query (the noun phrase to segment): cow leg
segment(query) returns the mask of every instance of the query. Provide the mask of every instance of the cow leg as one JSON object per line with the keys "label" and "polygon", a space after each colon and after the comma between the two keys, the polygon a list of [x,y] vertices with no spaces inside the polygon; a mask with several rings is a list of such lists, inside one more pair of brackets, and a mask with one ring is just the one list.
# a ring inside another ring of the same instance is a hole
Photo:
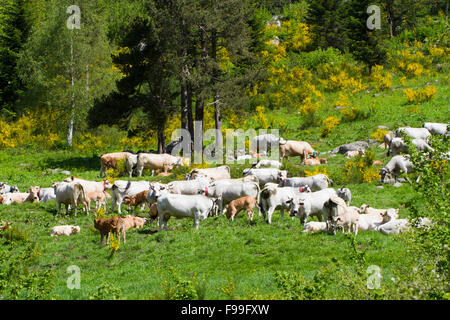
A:
{"label": "cow leg", "polygon": [[198,230],[199,220],[199,215],[197,212],[194,216],[194,226],[196,230]]}
{"label": "cow leg", "polygon": [[271,207],[270,209],[269,207],[268,214],[268,219],[267,221],[270,225],[271,223],[271,221],[272,215],[275,209],[275,207]]}

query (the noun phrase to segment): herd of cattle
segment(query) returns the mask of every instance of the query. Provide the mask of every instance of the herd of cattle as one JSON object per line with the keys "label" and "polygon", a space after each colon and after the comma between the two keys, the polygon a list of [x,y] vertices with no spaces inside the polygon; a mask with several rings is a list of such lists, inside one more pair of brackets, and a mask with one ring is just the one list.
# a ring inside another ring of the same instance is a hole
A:
{"label": "herd of cattle", "polygon": [[[376,209],[364,204],[360,207],[350,206],[351,194],[349,188],[332,189],[333,181],[323,174],[307,177],[288,177],[288,171],[279,169],[283,166],[280,161],[260,159],[252,168],[243,169],[242,179],[231,179],[230,167],[225,165],[212,168],[192,169],[183,181],[174,181],[164,184],[157,182],[118,180],[111,183],[108,179],[98,182],[81,179],[72,176],[61,182],[55,182],[51,188],[32,187],[25,193],[20,193],[17,187],[0,182],[0,204],[6,205],[16,202],[45,202],[55,199],[59,213],[63,203],[67,214],[72,206],[75,216],[79,205],[83,205],[85,213],[89,214],[91,202],[95,202],[95,208],[106,207],[106,198],[112,198],[112,212],[116,211],[121,214],[121,204],[136,208],[149,206],[149,219],[132,216],[95,219],[93,224],[100,232],[102,243],[105,234],[108,242],[110,232],[121,233],[124,241],[126,229],[142,227],[147,221],[158,219],[160,232],[163,225],[167,231],[167,222],[171,216],[179,218],[193,218],[196,230],[200,222],[210,216],[223,214],[225,208],[227,218],[232,219],[242,210],[246,210],[249,219],[253,219],[254,209],[270,224],[274,211],[278,209],[283,220],[285,210],[289,211],[291,217],[298,217],[306,232],[325,231],[334,235],[338,229],[357,234],[359,230],[376,230],[386,234],[397,233],[407,230],[411,227],[411,222],[406,219],[398,219],[398,209]],[[397,178],[400,173],[409,173],[414,169],[407,155],[397,155],[408,151],[408,147],[402,140],[402,135],[408,135],[419,150],[425,152],[434,149],[429,144],[428,138],[433,134],[447,134],[447,124],[425,123],[423,128],[402,127],[385,135],[385,142],[389,149],[388,155],[395,155],[380,171],[382,183],[386,177]],[[167,154],[135,153],[126,151],[101,155],[100,177],[110,168],[116,168],[120,160],[124,161],[127,174],[131,177],[135,170],[137,176],[141,176],[144,169],[161,171],[159,175],[170,175],[168,171],[178,166],[187,166],[189,162],[184,158]],[[256,151],[264,153],[259,147],[278,142],[282,159],[299,155],[302,164],[317,164],[326,163],[326,158],[314,163],[318,153],[305,141],[289,141],[270,135],[256,136],[252,145],[256,145]],[[76,226],[55,226],[50,235],[68,235],[78,233],[81,229]],[[431,224],[430,220],[425,218],[415,222],[417,226],[422,227]],[[312,216],[316,216],[319,221],[307,221]],[[260,157],[256,152],[252,152],[252,157]]]}

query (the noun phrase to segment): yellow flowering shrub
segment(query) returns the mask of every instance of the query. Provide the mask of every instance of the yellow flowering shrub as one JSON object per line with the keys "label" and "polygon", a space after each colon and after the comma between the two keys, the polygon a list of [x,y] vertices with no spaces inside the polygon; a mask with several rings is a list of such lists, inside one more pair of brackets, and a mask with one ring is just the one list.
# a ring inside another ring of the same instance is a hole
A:
{"label": "yellow flowering shrub", "polygon": [[379,65],[375,65],[372,69],[372,72],[370,76],[369,81],[373,82],[377,90],[383,90],[391,88],[392,84],[392,77],[391,73],[384,71],[384,67]]}
{"label": "yellow flowering shrub", "polygon": [[433,86],[427,86],[423,89],[414,90],[410,88],[403,91],[406,97],[409,104],[420,104],[427,101],[431,100],[435,95],[437,92],[437,88]]}
{"label": "yellow flowering shrub", "polygon": [[326,167],[315,166],[315,169],[310,171],[309,170],[305,170],[305,177],[312,176],[319,174],[323,174],[327,176],[328,176],[327,169]]}
{"label": "yellow flowering shrub", "polygon": [[328,136],[335,127],[340,123],[338,118],[334,117],[335,116],[331,116],[324,119],[323,124],[323,126],[320,132],[320,136],[323,137]]}
{"label": "yellow flowering shrub", "polygon": [[103,141],[101,136],[94,136],[94,135],[90,133],[86,133],[77,137],[76,141],[73,144],[73,148],[82,152],[87,152],[93,150],[99,150],[105,148],[108,144]]}
{"label": "yellow flowering shrub", "polygon": [[371,134],[371,137],[376,140],[380,142],[384,142],[384,137],[388,132],[388,131],[384,129],[380,129],[378,128],[375,133]]}

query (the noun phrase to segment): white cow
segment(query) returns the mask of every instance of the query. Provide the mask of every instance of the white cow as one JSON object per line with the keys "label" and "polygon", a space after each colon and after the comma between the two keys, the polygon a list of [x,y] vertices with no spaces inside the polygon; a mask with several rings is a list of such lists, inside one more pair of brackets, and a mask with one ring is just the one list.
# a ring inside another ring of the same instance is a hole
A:
{"label": "white cow", "polygon": [[211,178],[215,180],[227,179],[231,179],[230,171],[230,167],[228,166],[221,166],[219,167],[212,168],[198,169],[193,169],[187,176],[187,180],[191,180],[195,179],[199,177],[207,177]]}
{"label": "white cow", "polygon": [[80,228],[79,226],[65,225],[63,226],[56,226],[52,228],[50,236],[59,236],[64,235],[69,236],[80,232]]}
{"label": "white cow", "polygon": [[282,165],[283,164],[276,160],[261,159],[263,160],[259,160],[258,163],[254,164],[252,167],[256,169],[261,168],[273,168],[280,169]]}
{"label": "white cow", "polygon": [[5,183],[0,183],[0,194],[13,193],[18,193],[20,192],[17,186],[10,186]]}
{"label": "white cow", "polygon": [[121,205],[125,197],[130,197],[142,191],[149,190],[150,186],[150,183],[146,181],[130,181],[118,180],[113,183],[112,189],[112,211],[114,212],[116,204],[119,215],[121,212]]}
{"label": "white cow", "polygon": [[394,175],[395,182],[397,182],[398,174],[399,176],[402,172],[406,174],[414,171],[414,168],[412,162],[410,161],[408,156],[403,156],[399,155],[391,158],[391,159],[386,165],[384,168],[380,169],[381,182],[384,182],[386,176]]}
{"label": "white cow", "polygon": [[313,233],[321,231],[326,231],[327,226],[326,222],[323,222],[312,221],[305,223],[303,232],[308,232]]}
{"label": "white cow", "polygon": [[331,197],[337,197],[336,189],[328,188],[322,190],[310,193],[302,193],[296,198],[290,199],[288,202],[291,206],[290,214],[299,218],[301,224],[305,224],[309,216],[316,216],[322,222],[322,217],[326,223],[328,220],[329,210],[325,207],[325,203],[330,200]]}
{"label": "white cow", "polygon": [[38,195],[40,202],[42,202],[44,203],[48,201],[56,199],[56,196],[54,188],[40,188],[37,195]]}
{"label": "white cow", "polygon": [[359,210],[354,207],[348,207],[343,199],[339,197],[331,197],[324,205],[328,212],[327,216],[325,217],[327,225],[327,230],[331,231],[332,234],[336,234],[337,228],[342,228],[342,232],[354,232],[356,237],[358,232],[359,214]]}
{"label": "white cow", "polygon": [[344,188],[337,189],[337,193],[339,197],[346,201],[347,206],[349,206],[351,201],[351,192],[348,188],[342,187]]}
{"label": "white cow", "polygon": [[406,135],[414,139],[421,139],[428,142],[428,138],[432,135],[431,134],[426,128],[416,128],[406,127],[402,127],[397,129],[394,133],[395,137],[403,137],[401,136]]}
{"label": "white cow", "polygon": [[183,159],[180,157],[176,157],[169,154],[164,154],[142,153],[137,154],[137,166],[136,168],[137,172],[137,176],[141,176],[144,169],[152,169],[152,175],[154,174],[154,170],[162,170],[165,172],[172,169],[177,166],[183,166]]}
{"label": "white cow", "polygon": [[[387,155],[388,156],[392,155],[393,156],[397,155],[401,153],[409,153],[409,146],[401,139],[403,138],[393,138],[390,145]],[[434,149],[425,141],[421,139],[413,139],[412,142],[416,147],[418,151],[422,152],[425,151],[434,151]]]}
{"label": "white cow", "polygon": [[83,186],[84,190],[86,193],[95,192],[103,192],[107,190],[105,189],[110,189],[112,188],[112,184],[107,180],[99,181],[101,182],[87,180],[79,178],[73,176],[62,180],[65,182],[71,183],[72,182],[78,182]]}
{"label": "white cow", "polygon": [[445,135],[448,131],[448,124],[444,123],[436,123],[426,122],[423,124],[423,128],[425,128],[429,130],[431,134],[436,135]]}
{"label": "white cow", "polygon": [[243,170],[243,176],[245,177],[251,175],[253,175],[257,177],[259,181],[259,185],[262,187],[267,183],[278,183],[287,177],[287,170],[281,170],[273,168],[267,168],[257,169],[249,168]]}
{"label": "white cow", "polygon": [[279,185],[281,187],[285,186],[294,187],[309,186],[312,191],[317,191],[325,189],[329,187],[329,185],[333,185],[333,181],[324,174],[318,174],[318,175],[307,177],[298,177],[286,178],[281,181]]}
{"label": "white cow", "polygon": [[82,184],[78,182],[61,182],[59,183],[54,183],[53,185],[56,197],[57,205],[58,208],[57,211],[59,213],[61,209],[61,204],[64,204],[66,208],[66,214],[68,214],[69,206],[73,208],[75,216],[76,214],[78,205],[81,203],[84,205],[86,213],[87,213],[87,204],[85,198],[85,192],[84,188]]}
{"label": "white cow", "polygon": [[268,183],[270,184],[266,184],[263,190],[261,190],[260,203],[261,210],[263,214],[264,220],[267,214],[268,219],[267,221],[270,225],[273,212],[277,209],[281,210],[280,211],[282,221],[284,217],[284,210],[290,210],[290,205],[289,200],[297,197],[300,193],[305,192],[311,192],[310,187],[280,187],[276,184],[272,184]]}
{"label": "white cow", "polygon": [[169,193],[166,188],[158,183],[153,183],[148,193],[148,198],[149,202],[156,202],[158,211],[159,221],[159,231],[161,231],[163,222],[164,222],[164,229],[168,230],[167,224],[168,218],[167,216],[174,216],[178,218],[194,218],[194,225],[195,229],[198,229],[199,222],[207,218],[210,213],[215,211],[216,201],[205,196],[201,195],[185,195]]}
{"label": "white cow", "polygon": [[260,189],[258,184],[254,182],[245,182],[229,184],[217,184],[214,182],[207,187],[202,189],[199,189],[198,193],[203,194],[208,197],[218,199],[218,206],[219,214],[222,215],[224,205],[225,205],[232,201],[242,197],[249,196],[255,198],[259,203],[259,197]]}
{"label": "white cow", "polygon": [[136,154],[130,154],[132,153],[128,154],[125,160],[125,168],[127,173],[129,177],[132,177],[133,170],[136,170],[137,166],[138,159],[138,155]]}
{"label": "white cow", "polygon": [[[171,193],[176,194],[194,195],[198,194],[198,189],[203,189],[208,186],[209,186],[213,179],[206,177],[199,177],[198,179],[181,181],[173,181],[167,184],[168,191]],[[223,181],[222,179],[218,181]]]}

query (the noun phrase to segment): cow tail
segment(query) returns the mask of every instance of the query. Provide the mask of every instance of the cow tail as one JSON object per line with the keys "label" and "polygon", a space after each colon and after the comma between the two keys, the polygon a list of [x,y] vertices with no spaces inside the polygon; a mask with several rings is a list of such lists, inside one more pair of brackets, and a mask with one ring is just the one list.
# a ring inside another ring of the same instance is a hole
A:
{"label": "cow tail", "polygon": [[335,185],[334,184],[333,180],[331,179],[327,176],[327,179],[331,186]]}

